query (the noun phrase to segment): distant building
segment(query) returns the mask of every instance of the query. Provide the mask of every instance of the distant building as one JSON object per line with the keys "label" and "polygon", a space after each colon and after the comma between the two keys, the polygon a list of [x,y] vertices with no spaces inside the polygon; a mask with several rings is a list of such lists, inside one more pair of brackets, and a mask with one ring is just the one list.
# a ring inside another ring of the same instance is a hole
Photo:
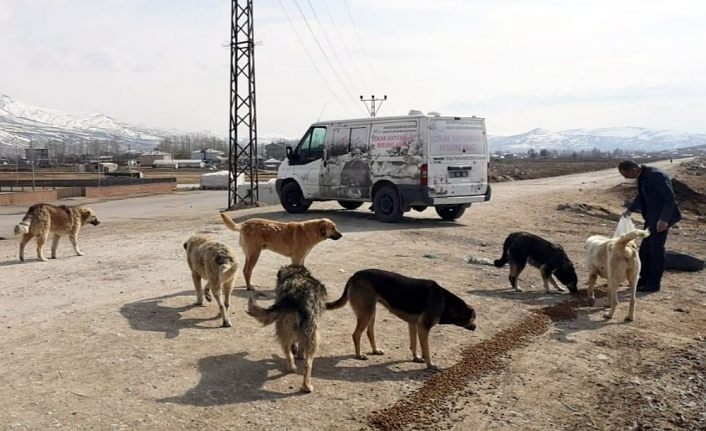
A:
{"label": "distant building", "polygon": [[46,148],[26,148],[25,151],[26,160],[30,161],[45,160],[49,160],[49,150]]}
{"label": "distant building", "polygon": [[201,160],[179,159],[168,160],[155,160],[152,167],[157,168],[183,169],[186,168],[203,168],[205,163]]}
{"label": "distant building", "polygon": [[154,151],[152,152],[144,153],[139,156],[139,162],[141,166],[152,166],[156,160],[164,161],[168,161],[172,160],[171,154],[159,151]]}
{"label": "distant building", "polygon": [[117,163],[108,162],[104,162],[92,161],[79,165],[79,172],[113,172],[117,171],[118,167]]}
{"label": "distant building", "polygon": [[276,159],[280,160],[284,160],[286,157],[286,150],[287,142],[272,142],[272,143],[265,145],[265,152],[267,157]]}
{"label": "distant building", "polygon": [[221,151],[213,149],[202,149],[204,150],[192,151],[191,154],[191,160],[201,160],[206,163],[211,164],[215,164],[220,162],[224,157],[224,153]]}
{"label": "distant building", "polygon": [[269,159],[264,161],[264,169],[269,170],[277,170],[282,162],[282,160],[279,160],[275,158],[271,158]]}

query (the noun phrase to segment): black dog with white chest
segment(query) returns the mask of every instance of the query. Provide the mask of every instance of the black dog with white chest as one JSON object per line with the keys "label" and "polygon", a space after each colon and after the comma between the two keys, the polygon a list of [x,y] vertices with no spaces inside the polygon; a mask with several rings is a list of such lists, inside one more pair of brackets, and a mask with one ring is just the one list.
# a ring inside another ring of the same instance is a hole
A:
{"label": "black dog with white chest", "polygon": [[522,291],[518,285],[518,277],[525,267],[527,263],[538,268],[542,276],[545,291],[549,293],[549,282],[559,291],[565,290],[558,285],[552,276],[556,276],[562,284],[566,285],[571,293],[576,293],[578,280],[573,264],[562,247],[533,234],[526,232],[514,232],[509,235],[504,242],[502,256],[493,262],[496,267],[501,267],[509,262],[510,268],[509,281],[515,291]]}

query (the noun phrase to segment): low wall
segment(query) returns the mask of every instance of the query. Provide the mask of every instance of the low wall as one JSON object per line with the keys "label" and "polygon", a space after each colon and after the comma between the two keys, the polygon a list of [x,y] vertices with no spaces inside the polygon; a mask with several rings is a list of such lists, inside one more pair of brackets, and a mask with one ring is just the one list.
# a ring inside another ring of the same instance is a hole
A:
{"label": "low wall", "polygon": [[98,187],[85,187],[85,198],[109,197],[129,195],[140,194],[150,194],[169,193],[176,189],[177,184],[175,180],[174,182],[167,182],[148,184],[118,186]]}
{"label": "low wall", "polygon": [[[84,196],[87,198],[111,197],[137,195],[171,193],[176,189],[177,184],[174,180],[173,182],[164,182],[132,185],[97,187],[87,187],[83,188],[83,193],[74,196]],[[0,205],[17,205],[34,204],[42,202],[53,202],[58,200],[62,189],[53,190],[0,193]]]}
{"label": "low wall", "polygon": [[[266,183],[258,183],[258,190],[259,202],[263,204],[271,205],[280,204],[279,198],[276,192],[275,184],[274,180]],[[250,188],[250,184],[240,184],[237,186],[239,195],[243,196],[247,195]]]}
{"label": "low wall", "polygon": [[41,202],[49,202],[57,200],[57,190],[45,190],[43,191],[4,193],[0,194],[0,205],[18,205],[35,204]]}

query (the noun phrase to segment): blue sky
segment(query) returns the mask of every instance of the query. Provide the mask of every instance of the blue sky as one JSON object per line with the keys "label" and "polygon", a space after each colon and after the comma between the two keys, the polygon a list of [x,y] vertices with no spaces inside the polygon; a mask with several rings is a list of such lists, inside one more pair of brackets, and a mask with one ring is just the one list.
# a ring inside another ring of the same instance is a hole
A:
{"label": "blue sky", "polygon": [[[299,136],[313,120],[362,117],[366,112],[358,96],[389,95],[379,115],[405,115],[410,109],[486,117],[490,134],[520,133],[539,126],[552,130],[622,126],[634,126],[706,133],[706,1],[555,1],[385,0],[254,0],[255,22],[258,125],[261,135]],[[0,91],[22,101],[40,106],[78,112],[101,112],[127,122],[186,131],[208,130],[226,136],[228,124],[229,49],[224,47],[230,36],[230,1],[213,0],[0,0]],[[316,44],[312,30],[327,56]]]}

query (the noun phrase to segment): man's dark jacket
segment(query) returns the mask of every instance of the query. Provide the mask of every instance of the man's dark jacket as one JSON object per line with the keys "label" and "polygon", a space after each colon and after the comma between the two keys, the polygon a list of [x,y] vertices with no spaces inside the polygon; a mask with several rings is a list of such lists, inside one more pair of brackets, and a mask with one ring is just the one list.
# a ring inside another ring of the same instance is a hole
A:
{"label": "man's dark jacket", "polygon": [[655,230],[657,222],[661,220],[667,222],[669,226],[674,224],[681,220],[681,213],[677,204],[670,178],[663,172],[657,168],[641,165],[641,173],[638,179],[638,194],[634,201],[628,206],[628,210],[635,212],[641,212],[645,221],[646,226]]}

